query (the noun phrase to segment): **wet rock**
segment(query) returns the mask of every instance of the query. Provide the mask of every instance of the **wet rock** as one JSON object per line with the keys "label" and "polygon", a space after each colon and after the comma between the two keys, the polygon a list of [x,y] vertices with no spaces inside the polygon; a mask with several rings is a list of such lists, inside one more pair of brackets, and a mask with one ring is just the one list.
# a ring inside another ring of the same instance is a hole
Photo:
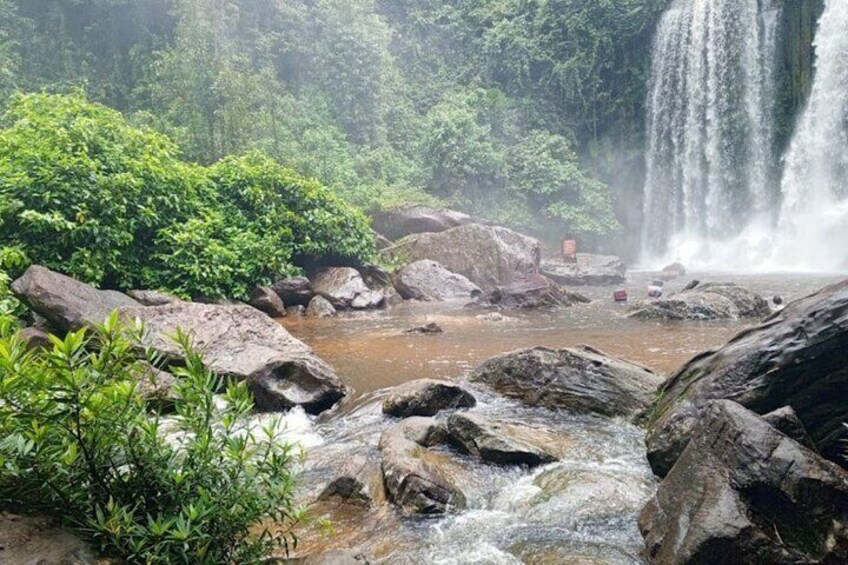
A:
{"label": "wet rock", "polygon": [[276,281],[272,287],[284,303],[289,306],[294,306],[298,305],[306,307],[314,295],[311,282],[307,277],[301,276],[283,278]]}
{"label": "wet rock", "polygon": [[673,280],[685,276],[687,272],[685,266],[678,262],[669,265],[664,268],[661,272],[661,278],[666,281]]}
{"label": "wet rock", "polygon": [[40,266],[30,266],[22,277],[12,283],[11,288],[15,295],[26,304],[36,313],[46,319],[50,326],[60,331],[74,331],[102,323],[115,310],[140,305],[135,300],[119,292],[108,290],[100,290],[71,278]]}
{"label": "wet rock", "polygon": [[549,309],[553,310],[571,306],[575,304],[591,302],[588,298],[580,294],[568,291],[558,286],[555,282],[540,274],[522,275],[512,282],[505,285],[499,286],[481,296],[469,306],[475,308],[497,308],[510,310],[527,309]]}
{"label": "wet rock", "polygon": [[144,344],[171,360],[182,360],[182,352],[170,337],[179,328],[192,334],[195,345],[202,353],[205,362],[214,373],[247,381],[254,395],[257,409],[264,411],[282,411],[301,405],[307,412],[315,414],[330,408],[345,396],[347,390],[331,367],[322,360],[307,346],[293,337],[278,323],[250,306],[217,306],[184,302],[158,307],[137,307],[123,310],[130,316],[141,318],[149,332]]}
{"label": "wet rock", "polygon": [[277,293],[271,287],[263,286],[254,288],[249,305],[267,314],[273,318],[286,317],[286,311],[284,303]]}
{"label": "wet rock", "polygon": [[476,405],[476,401],[473,395],[463,388],[448,382],[429,379],[423,379],[403,384],[396,388],[388,398],[384,400],[382,409],[384,414],[400,418],[407,418],[413,416],[433,416],[444,410],[453,410],[472,407]]}
{"label": "wet rock", "polygon": [[319,500],[336,499],[348,504],[363,505],[370,505],[376,500],[382,499],[382,475],[378,464],[362,456],[353,456],[344,462],[336,477],[328,484],[319,496]]}
{"label": "wet rock", "polygon": [[707,407],[686,448],[640,516],[639,523],[651,561],[657,564],[749,564],[848,563],[848,476],[846,472],[784,435],[751,412],[731,401],[716,401]]}
{"label": "wet rock", "polygon": [[583,346],[557,350],[542,347],[521,350],[499,356],[485,362],[472,373],[471,381],[485,383],[504,396],[516,399],[530,406],[540,406],[552,409],[563,409],[581,413],[596,413],[606,416],[633,416],[648,407],[653,399],[655,390],[663,381],[662,377],[643,367],[608,356],[597,350]]}
{"label": "wet rock", "polygon": [[328,318],[336,315],[336,310],[330,302],[322,296],[313,297],[304,313],[306,317],[315,318]]}
{"label": "wet rock", "polygon": [[145,362],[138,365],[135,375],[138,381],[138,391],[144,398],[147,403],[152,406],[161,411],[170,411],[173,407],[178,398],[174,387],[177,382],[176,377],[170,373],[159,369]]}
{"label": "wet rock", "polygon": [[440,514],[465,508],[465,497],[459,488],[451,483],[436,467],[422,458],[427,447],[443,443],[447,437],[447,430],[433,419],[416,417],[404,420],[383,432],[378,445],[382,455],[382,468],[385,486],[390,500],[407,512],[413,514]]}
{"label": "wet rock", "polygon": [[682,289],[685,291],[691,290],[695,288],[701,284],[699,280],[696,279],[691,281]]}
{"label": "wet rock", "polygon": [[307,308],[302,305],[296,305],[294,306],[288,306],[286,309],[286,315],[292,317],[301,317],[306,315]]}
{"label": "wet rock", "polygon": [[428,259],[437,262],[449,271],[463,275],[472,282],[485,290],[507,283],[522,275],[538,272],[541,253],[540,243],[534,239],[502,227],[469,224],[438,233],[427,233],[409,236],[398,242],[396,252],[411,262]]}
{"label": "wet rock", "polygon": [[432,322],[425,325],[420,326],[409,329],[405,333],[409,334],[428,335],[434,335],[443,333],[444,331],[441,326],[434,322]]}
{"label": "wet rock", "polygon": [[406,206],[377,212],[372,215],[372,225],[374,230],[390,240],[396,240],[413,234],[442,232],[449,229],[467,224],[474,223],[474,219],[469,215],[449,209],[440,209],[424,206]]}
{"label": "wet rock", "polygon": [[549,453],[538,447],[516,438],[510,436],[501,424],[490,421],[483,417],[478,415],[464,413],[453,413],[448,420],[448,432],[452,443],[466,453],[478,457],[484,461],[500,465],[524,465],[533,467],[554,462],[556,458]]}
{"label": "wet rock", "polygon": [[32,327],[27,327],[20,330],[17,335],[22,341],[28,350],[41,349],[52,350],[53,344],[49,338],[49,334],[40,328]]}
{"label": "wet rock", "polygon": [[3,512],[0,516],[0,563],[20,565],[94,565],[107,562],[98,559],[92,548],[73,534],[55,525],[50,519],[43,517],[26,517]]}
{"label": "wet rock", "polygon": [[541,273],[559,284],[569,286],[601,286],[622,284],[626,279],[626,266],[620,257],[578,253],[576,263],[568,263],[560,259],[548,259],[541,263]]}
{"label": "wet rock", "polygon": [[761,318],[769,315],[771,311],[765,299],[749,290],[731,283],[705,283],[663,299],[642,301],[632,306],[627,316],[638,319],[705,320],[749,318]]}
{"label": "wet rock", "polygon": [[789,406],[785,406],[762,416],[763,420],[776,429],[785,435],[811,450],[816,451],[815,445],[794,410]]}
{"label": "wet rock", "polygon": [[662,387],[657,401],[647,414],[648,432],[646,438],[649,460],[655,473],[661,476],[666,474],[685,447],[702,412],[711,399],[733,400],[759,413],[764,414],[788,405],[793,408],[822,455],[845,465],[843,441],[846,437],[846,430],[842,423],[848,421],[848,322],[848,280],[792,303],[760,324],[741,333],[720,349],[699,355],[679,369]]}
{"label": "wet rock", "polygon": [[392,275],[385,269],[377,265],[366,265],[360,269],[360,272],[366,285],[370,288],[375,290],[394,286],[393,283]]}
{"label": "wet rock", "polygon": [[406,300],[437,301],[445,301],[463,299],[468,300],[478,293],[482,292],[480,288],[463,276],[449,271],[437,262],[429,260],[421,260],[409,264],[401,268],[393,277],[394,285],[399,294]]}
{"label": "wet rock", "polygon": [[130,290],[126,294],[144,306],[159,306],[181,301],[181,300],[178,296],[165,292],[154,290]]}
{"label": "wet rock", "polygon": [[319,270],[315,275],[312,283],[315,293],[324,297],[338,310],[353,309],[367,309],[380,307],[384,298],[382,293],[370,289],[365,283],[360,273],[356,269],[345,267],[332,267]]}

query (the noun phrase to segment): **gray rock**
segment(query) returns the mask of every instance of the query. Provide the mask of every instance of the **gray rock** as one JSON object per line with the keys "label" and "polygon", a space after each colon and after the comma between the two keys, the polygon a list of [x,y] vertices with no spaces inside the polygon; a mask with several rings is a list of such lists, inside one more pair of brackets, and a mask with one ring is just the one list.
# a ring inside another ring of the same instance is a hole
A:
{"label": "gray rock", "polygon": [[384,414],[400,418],[407,418],[413,416],[434,416],[441,411],[472,407],[476,405],[476,401],[473,395],[463,388],[448,382],[429,379],[423,379],[403,384],[395,388],[390,396],[384,400],[382,409]]}
{"label": "gray rock", "polygon": [[125,309],[127,315],[140,318],[149,332],[144,343],[168,359],[181,360],[182,352],[170,337],[179,328],[193,335],[195,346],[202,352],[204,360],[212,371],[218,374],[247,381],[254,395],[257,408],[262,411],[282,411],[300,405],[309,413],[318,413],[331,407],[345,396],[347,390],[331,367],[322,360],[306,345],[294,338],[279,324],[254,308],[247,306],[216,306],[185,302],[157,307]]}
{"label": "gray rock", "polygon": [[28,350],[41,349],[52,350],[53,344],[49,337],[49,334],[40,328],[32,327],[27,327],[20,330],[17,335],[24,343]]}
{"label": "gray rock", "polygon": [[168,411],[172,409],[178,398],[174,387],[177,382],[176,377],[170,373],[159,369],[147,363],[139,363],[135,376],[138,380],[138,390],[150,406],[151,405],[160,411]]}
{"label": "gray rock", "polygon": [[795,412],[790,406],[785,406],[762,416],[763,420],[782,433],[807,448],[813,451],[817,451],[814,443]]}
{"label": "gray rock", "polygon": [[639,319],[703,320],[753,318],[762,318],[771,314],[771,309],[765,299],[749,290],[731,283],[704,283],[663,299],[642,301],[631,307],[628,316]]}
{"label": "gray rock", "polygon": [[380,438],[379,446],[382,456],[382,468],[385,487],[390,500],[409,514],[440,514],[465,508],[465,498],[461,490],[449,481],[442,472],[431,463],[424,460],[422,456],[427,447],[443,443],[447,437],[446,428],[432,419],[415,417],[404,420],[386,430]]}
{"label": "gray rock", "polygon": [[471,223],[475,221],[470,215],[447,209],[440,209],[424,206],[405,206],[376,212],[372,216],[372,225],[374,230],[390,240],[396,240],[412,234],[441,232],[452,228]]}
{"label": "gray rock", "polygon": [[588,298],[580,294],[568,291],[558,286],[555,282],[541,274],[531,274],[520,276],[510,283],[496,287],[478,298],[475,302],[468,306],[475,308],[494,308],[510,310],[527,309],[541,309],[554,310],[572,306],[579,303],[586,303],[591,302]]}
{"label": "gray rock", "polygon": [[663,381],[662,377],[643,367],[608,356],[599,351],[584,346],[557,350],[542,347],[521,350],[499,356],[485,362],[472,373],[470,380],[486,384],[504,396],[516,399],[530,406],[540,406],[552,409],[563,409],[581,413],[596,413],[610,417],[621,416],[631,417],[648,407],[653,399],[655,390]]}
{"label": "gray rock", "polygon": [[35,312],[47,320],[50,326],[62,331],[73,331],[103,323],[113,311],[128,307],[139,306],[138,302],[119,292],[108,290],[100,290],[74,279],[35,265],[27,269],[23,276],[12,283],[11,288],[15,295]]}
{"label": "gray rock", "polygon": [[502,227],[469,224],[439,233],[427,233],[409,236],[397,243],[395,253],[411,262],[428,259],[437,262],[450,271],[464,276],[484,290],[508,283],[522,275],[538,272],[541,253],[540,243],[534,239]]}
{"label": "gray rock", "polygon": [[414,327],[404,332],[408,334],[427,335],[433,335],[445,333],[443,329],[438,323],[432,322],[425,325]]}
{"label": "gray rock", "polygon": [[384,298],[382,293],[370,289],[365,283],[361,275],[357,270],[346,267],[332,267],[320,269],[314,276],[312,284],[315,293],[322,296],[330,302],[337,310],[378,308],[382,303]]}
{"label": "gray rock", "polygon": [[277,293],[271,287],[263,286],[254,288],[249,305],[267,314],[273,318],[286,317],[286,311],[284,303]]}
{"label": "gray rock", "polygon": [[26,517],[3,512],[0,516],[0,563],[6,563],[10,565],[96,565],[101,562],[91,547],[73,534],[57,526],[47,517]]}
{"label": "gray rock", "polygon": [[310,302],[308,307],[304,313],[306,317],[315,318],[329,318],[334,316],[337,314],[336,310],[328,300],[321,296],[315,296]]}
{"label": "gray rock", "polygon": [[382,475],[378,464],[361,456],[353,456],[344,462],[337,475],[325,488],[319,496],[319,500],[325,500],[336,499],[348,504],[361,505],[367,506],[383,498],[382,491]]}
{"label": "gray rock", "polygon": [[386,288],[393,286],[392,275],[386,270],[384,268],[377,265],[366,265],[359,269],[364,281],[368,287],[374,290]]}
{"label": "gray rock", "polygon": [[618,257],[582,253],[578,253],[576,263],[567,263],[560,259],[547,259],[541,265],[541,273],[559,284],[569,286],[592,286],[615,285],[625,282],[626,278],[626,264]]}
{"label": "gray rock", "polygon": [[449,271],[437,262],[429,260],[421,260],[409,264],[401,268],[393,277],[394,286],[402,297],[407,300],[436,301],[467,300],[482,292],[480,288],[465,277]]}
{"label": "gray rock", "polygon": [[741,333],[720,349],[699,355],[679,369],[662,387],[658,399],[646,416],[648,431],[646,438],[649,460],[655,473],[661,476],[667,473],[688,442],[691,432],[710,400],[729,399],[764,414],[788,405],[793,408],[822,455],[846,466],[843,441],[846,437],[846,430],[842,423],[848,421],[848,323],[848,280],[793,303],[760,324]]}
{"label": "gray rock", "polygon": [[307,277],[301,276],[289,277],[278,280],[272,287],[284,303],[289,306],[293,306],[300,305],[306,307],[314,295],[311,282]]}
{"label": "gray rock", "polygon": [[306,316],[307,308],[301,305],[296,305],[294,306],[288,306],[286,309],[286,316],[297,317]]}
{"label": "gray rock", "polygon": [[691,564],[742,565],[818,563],[847,563],[848,556],[848,473],[784,435],[751,412],[731,401],[715,401],[704,410],[702,419],[692,433],[690,442],[651,500],[640,513],[639,524],[652,563],[663,565]]}
{"label": "gray rock", "polygon": [[685,266],[680,263],[676,262],[669,265],[664,268],[661,272],[661,278],[667,281],[672,280],[685,276],[687,272]]}
{"label": "gray rock", "polygon": [[468,454],[478,457],[484,461],[500,465],[524,465],[532,467],[548,464],[557,461],[555,457],[541,448],[519,439],[510,436],[501,424],[490,421],[481,416],[467,413],[453,413],[448,420],[448,432],[452,443]]}
{"label": "gray rock", "polygon": [[144,306],[159,306],[181,301],[181,300],[178,296],[165,292],[154,290],[130,290],[126,294]]}

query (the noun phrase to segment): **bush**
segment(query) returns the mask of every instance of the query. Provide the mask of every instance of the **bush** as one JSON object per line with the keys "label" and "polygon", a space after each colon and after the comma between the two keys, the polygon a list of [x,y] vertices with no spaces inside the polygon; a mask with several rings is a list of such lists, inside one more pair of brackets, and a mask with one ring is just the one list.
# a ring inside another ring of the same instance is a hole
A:
{"label": "bush", "polygon": [[372,234],[364,215],[341,204],[320,184],[302,177],[258,153],[239,158],[230,158],[208,168],[180,161],[179,148],[166,137],[148,130],[131,127],[118,112],[90,103],[79,93],[68,95],[31,94],[14,96],[3,119],[5,129],[0,132],[0,246],[18,246],[32,261],[98,285],[123,289],[138,287],[160,288],[190,296],[247,298],[253,286],[296,271],[297,267],[328,260],[365,261],[373,252]]}
{"label": "bush", "polygon": [[291,532],[301,512],[292,506],[292,447],[274,441],[276,422],[255,435],[247,421],[254,404],[245,383],[227,385],[223,407],[216,405],[215,390],[219,390],[218,378],[209,372],[185,335],[175,336],[187,354],[185,367],[177,371],[175,415],[165,418],[148,410],[139,388],[140,369],[155,359],[137,353],[141,328],[122,329],[115,314],[103,326],[88,334],[83,331],[68,334],[63,340],[52,336],[53,349],[28,351],[15,335],[0,340],[0,504],[55,517],[82,535],[104,553],[132,563],[202,564],[251,563],[294,541]]}

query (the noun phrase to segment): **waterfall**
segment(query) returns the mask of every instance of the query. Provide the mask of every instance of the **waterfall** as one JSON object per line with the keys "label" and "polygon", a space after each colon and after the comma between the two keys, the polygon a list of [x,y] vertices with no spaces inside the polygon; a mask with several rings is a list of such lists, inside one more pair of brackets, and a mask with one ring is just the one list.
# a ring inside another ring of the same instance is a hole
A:
{"label": "waterfall", "polygon": [[771,265],[785,264],[803,270],[839,270],[848,268],[848,137],[848,0],[827,0],[815,39],[816,68],[812,91],[807,106],[800,120],[786,156],[782,187],[783,199]]}
{"label": "waterfall", "polygon": [[694,263],[709,260],[716,244],[738,235],[750,221],[768,222],[779,198],[775,171],[773,111],[776,39],[779,9],[773,0],[675,0],[660,22],[653,48],[652,68],[647,105],[647,174],[645,192],[643,240],[646,258],[666,258]]}

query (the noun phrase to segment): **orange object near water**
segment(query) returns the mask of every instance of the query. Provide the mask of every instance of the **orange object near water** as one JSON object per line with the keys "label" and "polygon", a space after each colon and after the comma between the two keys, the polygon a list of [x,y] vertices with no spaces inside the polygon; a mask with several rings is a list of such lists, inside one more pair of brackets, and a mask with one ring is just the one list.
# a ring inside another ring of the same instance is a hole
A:
{"label": "orange object near water", "polygon": [[563,240],[563,244],[562,248],[564,260],[565,259],[569,261],[576,262],[577,248],[577,240]]}

